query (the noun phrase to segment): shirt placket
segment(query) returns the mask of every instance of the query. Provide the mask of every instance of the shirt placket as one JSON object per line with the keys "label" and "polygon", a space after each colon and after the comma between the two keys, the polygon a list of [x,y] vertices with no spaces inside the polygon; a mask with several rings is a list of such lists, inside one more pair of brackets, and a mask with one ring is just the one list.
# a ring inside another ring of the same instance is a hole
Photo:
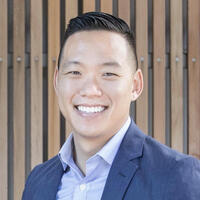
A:
{"label": "shirt placket", "polygon": [[86,200],[87,198],[87,189],[88,185],[85,183],[80,183],[82,184],[78,184],[75,188],[73,196],[73,200]]}

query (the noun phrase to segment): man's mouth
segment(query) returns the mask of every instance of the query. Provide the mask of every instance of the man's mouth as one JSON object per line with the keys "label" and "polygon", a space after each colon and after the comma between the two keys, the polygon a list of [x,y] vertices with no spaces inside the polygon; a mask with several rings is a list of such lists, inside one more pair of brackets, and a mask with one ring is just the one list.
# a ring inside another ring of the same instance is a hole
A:
{"label": "man's mouth", "polygon": [[87,106],[79,105],[74,107],[79,111],[85,113],[89,113],[87,114],[92,113],[98,113],[102,112],[108,108],[107,106]]}

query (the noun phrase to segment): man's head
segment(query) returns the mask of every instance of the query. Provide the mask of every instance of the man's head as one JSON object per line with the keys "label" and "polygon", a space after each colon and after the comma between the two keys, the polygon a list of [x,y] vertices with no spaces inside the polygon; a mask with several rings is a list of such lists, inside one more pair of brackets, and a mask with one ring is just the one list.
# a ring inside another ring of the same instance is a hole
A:
{"label": "man's head", "polygon": [[[133,48],[129,42],[134,40],[134,38],[127,40],[129,29],[127,25],[122,20],[106,14],[97,13],[95,18],[95,13],[87,13],[70,21],[70,24],[66,32],[66,39],[61,51],[59,67],[55,71],[55,79],[54,83],[60,109],[63,114],[72,127],[74,134],[74,138],[84,138],[104,142],[114,135],[118,131],[128,118],[129,114],[130,103],[138,98],[142,91],[143,85],[143,80],[140,68],[136,71],[137,66]],[[106,16],[108,25],[113,27],[110,32],[108,29],[98,28],[98,24],[102,28]],[[115,29],[127,29],[127,34],[116,31],[112,31]],[[92,21],[95,28],[90,29],[87,21]],[[123,23],[122,28],[118,23]],[[79,31],[74,31],[76,26]],[[85,25],[85,29],[80,27]],[[101,21],[100,16],[103,16]]]}
{"label": "man's head", "polygon": [[60,67],[62,59],[62,52],[66,42],[69,37],[73,34],[77,32],[83,31],[102,30],[119,33],[122,36],[126,39],[132,50],[133,56],[136,63],[136,69],[138,64],[137,59],[135,46],[135,40],[133,32],[132,32],[127,24],[121,19],[109,14],[100,12],[89,12],[75,18],[71,19],[65,32],[63,41],[61,47],[58,62],[58,68]]}

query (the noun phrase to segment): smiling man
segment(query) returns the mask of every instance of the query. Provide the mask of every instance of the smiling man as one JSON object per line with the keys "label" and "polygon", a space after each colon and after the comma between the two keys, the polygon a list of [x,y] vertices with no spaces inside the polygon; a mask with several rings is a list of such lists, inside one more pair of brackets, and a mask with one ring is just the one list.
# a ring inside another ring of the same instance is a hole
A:
{"label": "smiling man", "polygon": [[137,57],[135,51],[135,40],[127,24],[122,20],[111,15],[97,12],[90,12],[82,15],[71,20],[66,31],[63,44],[60,53],[58,66],[55,70],[54,84],[61,112],[72,128],[72,133],[67,139],[57,156],[35,168],[31,173],[27,181],[22,200],[79,200],[109,200],[113,199],[140,200],[195,200],[200,199],[200,163],[196,159],[177,152],[157,142],[152,138],[142,133],[129,116],[130,103],[139,97],[143,88],[143,78],[141,70],[137,68]]}

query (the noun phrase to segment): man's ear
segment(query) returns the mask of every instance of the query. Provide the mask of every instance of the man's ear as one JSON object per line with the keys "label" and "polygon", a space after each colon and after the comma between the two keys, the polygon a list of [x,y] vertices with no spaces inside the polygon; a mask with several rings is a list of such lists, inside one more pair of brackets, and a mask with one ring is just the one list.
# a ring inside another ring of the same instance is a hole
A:
{"label": "man's ear", "polygon": [[53,83],[56,94],[57,94],[58,90],[57,92],[58,88],[57,90],[58,84],[58,67],[56,67],[54,72],[54,76]]}
{"label": "man's ear", "polygon": [[133,80],[133,86],[132,97],[132,101],[135,101],[141,94],[143,90],[143,84],[144,86],[143,79],[143,75],[141,69],[139,69],[135,72]]}

